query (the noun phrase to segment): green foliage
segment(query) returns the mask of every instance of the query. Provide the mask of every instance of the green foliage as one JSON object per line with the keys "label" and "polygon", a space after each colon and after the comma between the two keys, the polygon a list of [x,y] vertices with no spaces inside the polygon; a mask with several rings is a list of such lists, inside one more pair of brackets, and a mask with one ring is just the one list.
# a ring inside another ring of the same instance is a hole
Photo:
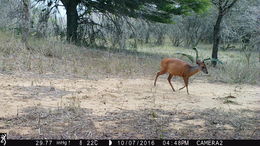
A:
{"label": "green foliage", "polygon": [[206,11],[210,6],[211,4],[210,0],[177,0],[180,5],[179,9],[183,14],[187,14],[192,11],[196,12],[197,13],[202,13]]}
{"label": "green foliage", "polygon": [[[151,21],[165,23],[172,23],[172,15],[178,15],[187,14],[191,12],[201,13],[206,11],[210,4],[210,0],[94,0],[96,1],[90,0],[77,0],[76,2],[81,5],[80,13],[84,14],[90,14],[94,12],[109,13],[116,15],[125,16],[144,19]],[[65,3],[69,3],[69,0],[61,0],[63,4]],[[51,1],[56,2],[58,6],[58,1]],[[39,1],[45,1],[43,0],[36,0]]]}
{"label": "green foliage", "polygon": [[[196,59],[196,62],[199,58],[198,51],[196,48],[193,48],[194,52],[195,50],[196,56],[194,57],[188,54],[184,53],[173,53],[176,54],[187,57],[191,62],[195,62]],[[210,60],[214,60],[210,58],[206,58],[208,59],[203,59],[203,61]],[[219,61],[218,58],[217,60]],[[221,61],[220,62],[223,64]]]}
{"label": "green foliage", "polygon": [[194,57],[188,54],[182,53],[173,53],[175,54],[187,57],[191,62],[194,62]]}
{"label": "green foliage", "polygon": [[210,58],[211,61],[214,61],[218,63],[223,64],[223,62],[221,60],[213,58]]}

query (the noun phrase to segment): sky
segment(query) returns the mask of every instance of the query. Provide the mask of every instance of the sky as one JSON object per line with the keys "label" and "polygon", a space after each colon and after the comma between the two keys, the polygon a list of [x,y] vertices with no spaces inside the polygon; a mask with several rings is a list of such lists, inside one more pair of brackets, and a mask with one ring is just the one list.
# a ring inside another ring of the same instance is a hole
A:
{"label": "sky", "polygon": [[[66,18],[66,11],[64,7],[65,6],[59,6],[58,9],[60,13],[60,14],[57,15],[60,17]],[[62,5],[61,1],[60,3],[59,1],[60,5]]]}

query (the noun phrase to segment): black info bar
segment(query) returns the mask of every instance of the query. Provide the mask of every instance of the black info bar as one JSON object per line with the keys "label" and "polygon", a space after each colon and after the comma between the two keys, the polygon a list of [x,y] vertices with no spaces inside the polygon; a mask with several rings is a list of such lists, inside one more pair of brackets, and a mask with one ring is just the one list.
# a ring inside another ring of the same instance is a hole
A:
{"label": "black info bar", "polygon": [[122,139],[114,140],[116,139],[110,140],[93,140],[95,139],[87,140],[60,140],[54,139],[22,140],[15,140],[13,139],[11,140],[7,139],[4,144],[2,140],[0,145],[11,146],[64,146],[227,146],[231,145],[238,146],[260,146],[260,140],[224,140],[216,139],[218,140],[208,139],[200,139],[195,140],[185,139],[172,140],[172,139],[163,140],[143,139]]}
{"label": "black info bar", "polygon": [[32,139],[28,140],[16,139],[8,139],[6,133],[0,133],[0,146],[227,146],[231,145],[240,146],[260,146],[260,140],[235,140],[207,139],[159,139],[161,140],[155,139],[105,139],[107,140],[101,139],[80,139],[76,140],[70,139]]}

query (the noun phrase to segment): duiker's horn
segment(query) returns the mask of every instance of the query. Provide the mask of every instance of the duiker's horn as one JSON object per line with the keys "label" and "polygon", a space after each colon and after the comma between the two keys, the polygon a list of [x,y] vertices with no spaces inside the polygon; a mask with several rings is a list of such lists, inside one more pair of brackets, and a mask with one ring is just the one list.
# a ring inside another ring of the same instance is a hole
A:
{"label": "duiker's horn", "polygon": [[196,53],[196,62],[198,59],[198,52],[196,48],[194,47],[193,49]]}

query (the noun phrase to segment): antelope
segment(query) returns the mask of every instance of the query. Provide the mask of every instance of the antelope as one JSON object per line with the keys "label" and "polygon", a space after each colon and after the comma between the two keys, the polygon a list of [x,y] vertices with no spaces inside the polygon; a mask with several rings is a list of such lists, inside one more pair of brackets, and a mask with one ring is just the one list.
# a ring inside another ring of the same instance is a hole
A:
{"label": "antelope", "polygon": [[176,58],[166,58],[161,61],[161,68],[159,72],[157,74],[154,82],[154,86],[156,86],[156,82],[158,77],[166,73],[169,73],[168,79],[167,79],[173,91],[175,92],[175,90],[173,86],[172,85],[171,80],[173,76],[179,76],[183,78],[184,82],[185,85],[181,88],[178,90],[182,90],[185,86],[187,90],[187,94],[189,94],[188,87],[188,82],[190,77],[197,73],[201,71],[206,74],[208,74],[207,68],[204,62],[205,61],[211,59],[209,58],[201,60],[198,60],[198,53],[196,48],[192,48],[196,51],[196,65],[194,65],[194,66],[186,62]]}

